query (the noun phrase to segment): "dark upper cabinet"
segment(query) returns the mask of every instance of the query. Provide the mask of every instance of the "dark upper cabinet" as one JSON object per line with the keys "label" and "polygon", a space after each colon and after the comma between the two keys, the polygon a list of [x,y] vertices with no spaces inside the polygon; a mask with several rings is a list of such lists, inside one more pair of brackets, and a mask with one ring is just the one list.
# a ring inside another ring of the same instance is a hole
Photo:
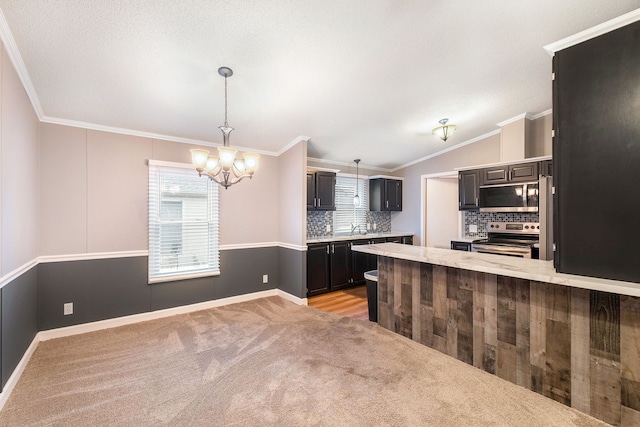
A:
{"label": "dark upper cabinet", "polygon": [[553,84],[553,138],[554,222],[556,243],[555,264],[557,272],[635,282],[640,282],[640,268],[637,245],[640,240],[640,229],[637,225],[637,216],[640,209],[640,166],[640,115],[638,107],[640,82],[640,20],[591,39],[556,52],[553,61],[555,77]]}
{"label": "dark upper cabinet", "polygon": [[335,194],[336,174],[331,172],[307,172],[307,210],[320,210],[324,211],[335,210]]}
{"label": "dark upper cabinet", "polygon": [[322,243],[318,244],[309,244],[307,251],[307,295],[311,296],[326,292],[330,289],[330,283],[329,279],[330,275],[330,247],[328,243]]}
{"label": "dark upper cabinet", "polygon": [[351,242],[347,241],[338,241],[330,243],[330,255],[331,259],[330,264],[330,280],[331,290],[334,290],[346,287],[350,285],[352,281],[351,256],[352,258],[351,247]]}
{"label": "dark upper cabinet", "polygon": [[468,171],[459,171],[459,210],[471,210],[478,209],[479,176],[479,170],[470,170]]}
{"label": "dark upper cabinet", "polygon": [[538,168],[539,164],[538,162],[531,162],[519,164],[498,166],[485,168],[480,170],[480,185],[485,185],[498,184],[512,182],[522,182],[538,180],[538,176],[539,172]]}
{"label": "dark upper cabinet", "polygon": [[315,207],[315,199],[316,201],[315,192],[315,177],[314,173],[309,173],[308,171],[307,176],[307,210],[313,210]]}
{"label": "dark upper cabinet", "polygon": [[400,180],[384,178],[377,178],[369,180],[370,211],[402,211],[402,181]]}
{"label": "dark upper cabinet", "polygon": [[509,167],[509,182],[516,182],[537,181],[539,178],[538,162],[529,162],[531,163],[526,163],[511,165]]}

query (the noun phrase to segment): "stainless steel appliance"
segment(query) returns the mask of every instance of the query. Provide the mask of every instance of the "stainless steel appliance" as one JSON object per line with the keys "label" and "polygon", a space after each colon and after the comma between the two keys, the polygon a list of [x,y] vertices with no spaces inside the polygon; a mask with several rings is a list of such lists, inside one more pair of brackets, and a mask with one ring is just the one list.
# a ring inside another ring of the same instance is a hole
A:
{"label": "stainless steel appliance", "polygon": [[497,254],[525,258],[539,258],[539,246],[540,224],[536,223],[510,222],[492,222],[487,225],[488,238],[471,243],[471,252]]}
{"label": "stainless steel appliance", "polygon": [[538,198],[539,192],[539,184],[537,180],[532,182],[503,184],[495,185],[485,185],[479,187],[479,207],[481,212],[538,212],[539,206]]}

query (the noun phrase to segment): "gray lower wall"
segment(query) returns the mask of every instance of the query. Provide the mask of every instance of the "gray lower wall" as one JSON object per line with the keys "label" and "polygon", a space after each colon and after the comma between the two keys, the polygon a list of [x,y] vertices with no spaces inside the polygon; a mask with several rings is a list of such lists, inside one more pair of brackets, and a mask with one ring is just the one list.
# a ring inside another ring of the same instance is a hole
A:
{"label": "gray lower wall", "polygon": [[[221,274],[217,276],[153,284],[147,284],[147,266],[148,260],[147,256],[44,263],[31,269],[0,289],[0,383],[3,388],[38,331],[80,324],[224,298],[277,288],[301,298],[306,298],[306,252],[278,247],[266,247],[220,251]],[[71,315],[63,316],[63,304],[73,302],[75,312]],[[262,284],[264,274],[268,275],[268,283]]]}
{"label": "gray lower wall", "polygon": [[283,291],[300,298],[307,298],[307,288],[306,284],[307,278],[307,252],[281,247],[279,247],[279,263],[280,279],[278,288]]}
{"label": "gray lower wall", "polygon": [[3,388],[36,335],[38,331],[38,283],[39,271],[38,267],[34,267],[0,289],[0,296],[1,302],[0,306],[1,314],[0,328],[1,340],[0,354],[1,368],[1,388]]}

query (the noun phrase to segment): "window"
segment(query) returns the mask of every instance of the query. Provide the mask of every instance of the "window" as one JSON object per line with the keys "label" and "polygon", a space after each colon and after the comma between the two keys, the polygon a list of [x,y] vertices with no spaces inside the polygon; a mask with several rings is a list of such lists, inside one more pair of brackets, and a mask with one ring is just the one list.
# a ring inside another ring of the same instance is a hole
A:
{"label": "window", "polygon": [[[334,214],[333,221],[334,233],[347,232],[351,232],[352,228],[352,224],[360,225],[362,232],[366,231],[366,214],[368,210],[368,179],[362,178],[347,177],[338,175],[336,179],[335,197],[336,207]],[[357,181],[358,194],[360,198],[360,206],[354,208],[353,199],[356,193],[356,183]]]}
{"label": "window", "polygon": [[149,161],[149,283],[219,274],[219,256],[218,185],[207,178],[198,176],[194,169],[185,165]]}

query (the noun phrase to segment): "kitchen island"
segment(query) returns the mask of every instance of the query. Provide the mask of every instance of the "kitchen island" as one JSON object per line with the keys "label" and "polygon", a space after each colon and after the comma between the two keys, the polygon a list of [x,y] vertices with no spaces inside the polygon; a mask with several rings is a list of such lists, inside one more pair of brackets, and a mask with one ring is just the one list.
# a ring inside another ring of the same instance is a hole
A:
{"label": "kitchen island", "polygon": [[498,376],[615,425],[640,425],[640,284],[555,273],[552,262],[432,248],[385,243],[352,248],[358,251],[378,256],[378,313],[381,326]]}

